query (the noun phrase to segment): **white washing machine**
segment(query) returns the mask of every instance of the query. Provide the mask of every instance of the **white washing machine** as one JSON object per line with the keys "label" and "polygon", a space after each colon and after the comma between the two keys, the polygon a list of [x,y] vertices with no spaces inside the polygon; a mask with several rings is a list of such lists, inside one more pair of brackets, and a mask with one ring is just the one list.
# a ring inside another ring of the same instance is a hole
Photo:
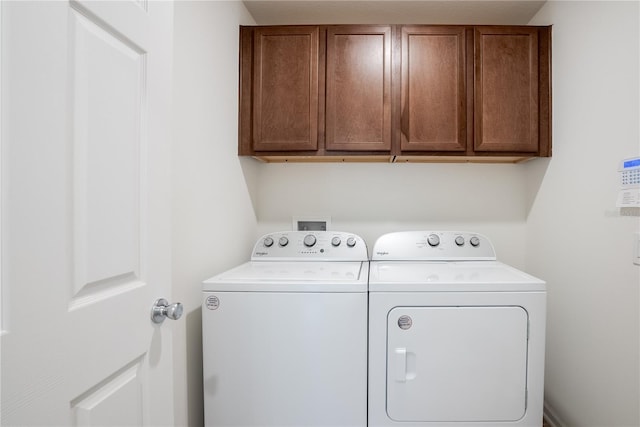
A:
{"label": "white washing machine", "polygon": [[365,427],[367,420],[367,306],[368,258],[366,245],[362,238],[351,233],[320,231],[271,233],[259,239],[253,250],[251,261],[205,281],[203,285],[203,358],[205,425],[215,427],[237,426],[248,427],[299,427],[306,426]]}
{"label": "white washing machine", "polygon": [[380,237],[374,245],[370,267],[369,298],[370,333],[369,344],[369,427],[429,427],[542,426],[546,300],[546,287],[543,281],[497,261],[492,243],[480,234],[464,232],[420,232],[391,233]]}

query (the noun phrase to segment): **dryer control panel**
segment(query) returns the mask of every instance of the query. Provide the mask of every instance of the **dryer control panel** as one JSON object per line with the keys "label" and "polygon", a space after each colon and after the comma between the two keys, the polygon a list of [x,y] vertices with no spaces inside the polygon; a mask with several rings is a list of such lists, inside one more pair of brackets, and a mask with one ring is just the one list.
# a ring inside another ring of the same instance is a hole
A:
{"label": "dryer control panel", "polygon": [[297,260],[304,261],[368,261],[368,256],[366,244],[362,238],[352,233],[333,231],[287,231],[267,234],[258,239],[253,250],[251,260],[256,261],[264,260],[275,261],[293,261]]}
{"label": "dryer control panel", "polygon": [[497,260],[494,247],[488,238],[478,233],[453,231],[407,231],[386,234],[380,237],[376,242],[373,249],[372,261],[391,260],[422,261]]}

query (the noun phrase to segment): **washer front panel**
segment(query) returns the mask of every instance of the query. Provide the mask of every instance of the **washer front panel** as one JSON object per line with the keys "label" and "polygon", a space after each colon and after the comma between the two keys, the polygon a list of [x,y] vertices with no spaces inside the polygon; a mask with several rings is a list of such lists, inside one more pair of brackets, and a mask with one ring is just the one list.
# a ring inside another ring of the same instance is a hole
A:
{"label": "washer front panel", "polygon": [[362,427],[366,425],[367,409],[367,293],[284,293],[262,292],[204,292],[202,309],[203,325],[205,426],[278,427],[290,426],[325,427],[329,426]]}
{"label": "washer front panel", "polygon": [[524,416],[526,402],[527,350],[527,312],[520,306],[486,307],[469,307],[444,306],[440,307],[396,307],[390,310],[387,317],[387,411],[389,418],[398,421],[452,422],[475,421],[495,422],[516,421]]}

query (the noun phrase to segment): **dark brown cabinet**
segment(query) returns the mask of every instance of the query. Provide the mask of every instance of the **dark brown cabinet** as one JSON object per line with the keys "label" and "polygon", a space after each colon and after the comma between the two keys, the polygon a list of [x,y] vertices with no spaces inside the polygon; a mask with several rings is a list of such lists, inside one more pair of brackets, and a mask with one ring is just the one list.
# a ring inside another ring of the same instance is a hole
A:
{"label": "dark brown cabinet", "polygon": [[550,27],[389,25],[335,25],[316,26],[241,27],[239,155],[249,155],[269,161],[291,160],[342,161],[519,161],[534,157],[551,155],[551,134]]}
{"label": "dark brown cabinet", "polygon": [[467,111],[466,52],[466,29],[461,27],[418,26],[403,26],[401,30],[401,76],[400,80],[401,104],[400,122],[401,136],[400,150],[404,152],[411,151],[465,151],[467,146]]}
{"label": "dark brown cabinet", "polygon": [[540,124],[539,106],[542,99],[539,88],[540,81],[539,52],[539,30],[535,28],[520,27],[512,28],[490,27],[480,27],[475,29],[475,61],[474,150],[484,152],[515,152],[536,153],[540,152],[539,141],[539,133],[545,129]]}
{"label": "dark brown cabinet", "polygon": [[253,121],[250,133],[252,149],[256,151],[286,151],[317,150],[318,118],[318,51],[319,29],[315,27],[306,27],[278,27],[256,28],[254,34],[252,82],[251,88],[252,96],[250,104]]}
{"label": "dark brown cabinet", "polygon": [[270,160],[285,158],[324,160],[329,156],[377,155],[382,152],[388,156],[391,150],[391,26],[301,26],[241,27],[239,154],[259,157]]}
{"label": "dark brown cabinet", "polygon": [[391,26],[336,26],[327,28],[326,79],[326,150],[363,151],[391,151]]}

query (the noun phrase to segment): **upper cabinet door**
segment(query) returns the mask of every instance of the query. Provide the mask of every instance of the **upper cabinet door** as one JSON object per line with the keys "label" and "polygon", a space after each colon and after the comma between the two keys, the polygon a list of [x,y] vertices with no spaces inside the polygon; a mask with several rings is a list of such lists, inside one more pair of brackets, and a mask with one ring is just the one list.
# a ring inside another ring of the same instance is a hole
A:
{"label": "upper cabinet door", "polygon": [[383,150],[390,151],[391,145],[391,26],[329,26],[327,30],[326,79],[326,150],[373,151]]}
{"label": "upper cabinet door", "polygon": [[253,80],[253,151],[287,151],[316,150],[318,146],[318,62],[319,28],[314,26],[286,27],[256,27],[254,37]]}
{"label": "upper cabinet door", "polygon": [[462,151],[466,150],[467,128],[467,89],[465,73],[465,27],[417,26],[403,26],[401,37],[401,151]]}
{"label": "upper cabinet door", "polygon": [[478,27],[475,31],[475,107],[474,130],[474,147],[476,151],[488,151],[537,152],[539,145],[539,69],[538,32],[537,28],[515,27],[506,28],[496,27]]}

